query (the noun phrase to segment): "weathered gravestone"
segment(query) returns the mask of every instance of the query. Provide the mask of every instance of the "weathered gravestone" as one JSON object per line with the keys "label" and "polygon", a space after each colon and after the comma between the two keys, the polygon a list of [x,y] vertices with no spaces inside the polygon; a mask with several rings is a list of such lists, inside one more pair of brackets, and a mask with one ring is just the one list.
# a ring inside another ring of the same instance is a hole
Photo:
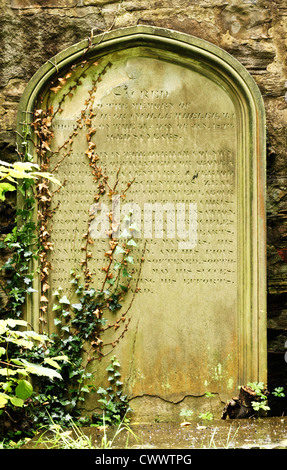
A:
{"label": "weathered gravestone", "polygon": [[[46,331],[54,331],[54,290],[80,308],[72,288],[70,270],[86,273],[86,289],[113,290],[120,270],[127,297],[118,301],[123,307],[116,313],[110,308],[102,316],[108,320],[103,336],[95,341],[101,347],[102,361],[92,363],[97,385],[106,386],[106,368],[112,353],[119,359],[125,390],[138,417],[149,419],[178,416],[180,409],[197,407],[206,392],[214,392],[224,402],[237,392],[237,387],[250,381],[266,381],[265,230],[264,180],[265,176],[264,110],[259,90],[245,68],[224,51],[202,40],[169,30],[140,26],[110,32],[80,43],[57,55],[37,72],[26,89],[20,105],[19,120],[34,120],[35,139],[42,138],[38,153],[30,147],[35,159],[42,157],[48,169],[65,184],[63,189],[52,188],[53,200],[47,226],[43,225],[41,237],[54,246],[43,254],[38,298],[28,305],[28,315]],[[111,266],[122,254],[122,240],[134,240],[123,248],[133,248],[131,253],[125,252],[125,266],[118,264],[112,272]],[[39,197],[40,213],[45,214],[43,200]],[[90,399],[87,408],[91,409],[97,405]],[[37,127],[37,115],[42,121],[42,128]],[[49,233],[49,239],[42,234],[46,228]],[[118,242],[117,252],[111,241]]]}

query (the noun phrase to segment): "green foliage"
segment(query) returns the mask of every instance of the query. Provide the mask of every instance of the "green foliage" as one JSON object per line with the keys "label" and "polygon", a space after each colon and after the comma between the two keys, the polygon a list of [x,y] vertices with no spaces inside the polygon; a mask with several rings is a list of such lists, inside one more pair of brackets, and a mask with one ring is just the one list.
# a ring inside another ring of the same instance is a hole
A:
{"label": "green foliage", "polygon": [[0,394],[0,408],[4,408],[10,405],[18,407],[24,406],[25,400],[31,397],[33,393],[33,385],[28,381],[30,374],[34,375],[46,377],[52,380],[56,378],[62,380],[61,375],[55,370],[50,367],[46,367],[45,363],[53,367],[59,369],[58,360],[67,360],[64,356],[51,359],[47,356],[44,360],[44,364],[31,363],[22,357],[23,350],[33,350],[35,343],[39,343],[44,347],[48,338],[44,335],[39,335],[33,331],[23,330],[15,330],[15,326],[27,327],[27,323],[23,320],[6,319],[8,320],[0,320],[0,375],[2,379],[0,386],[3,390]]}
{"label": "green foliage", "polygon": [[266,411],[270,410],[270,407],[268,406],[266,401],[252,401],[251,403],[253,410],[259,412],[261,410]]}
{"label": "green foliage", "polygon": [[212,413],[210,412],[204,412],[206,413],[201,413],[199,416],[200,419],[204,420],[209,421],[213,420],[214,417]]}
{"label": "green foliage", "polygon": [[16,187],[11,185],[10,183],[4,182],[0,182],[0,200],[4,201],[5,199],[5,193],[10,191],[15,191],[16,189]]}
{"label": "green foliage", "polygon": [[[32,382],[32,376],[38,376],[47,381],[51,381],[55,378],[61,379],[60,373],[50,367],[45,367],[49,362],[49,356],[44,356],[48,338],[27,329],[27,323],[21,319],[23,306],[28,296],[32,295],[35,290],[33,286],[33,274],[30,270],[31,262],[37,255],[37,244],[35,240],[36,227],[32,217],[35,200],[33,192],[34,181],[39,178],[46,177],[58,183],[49,173],[36,171],[40,168],[35,164],[18,162],[11,164],[0,161],[0,200],[4,200],[6,191],[13,191],[17,182],[19,191],[23,196],[23,205],[17,212],[17,216],[21,221],[6,238],[4,243],[2,242],[0,248],[8,247],[12,251],[12,255],[1,268],[5,273],[7,280],[7,285],[3,288],[8,298],[8,303],[2,316],[8,311],[9,318],[0,320],[0,420],[3,424],[10,422],[9,432],[1,424],[1,432],[5,431],[4,448],[10,440],[15,444],[14,439],[21,440],[23,433],[21,427],[24,421],[27,422],[27,406],[31,404],[35,394]],[[39,362],[34,362],[32,358],[34,349],[41,349],[41,358]]]}
{"label": "green foliage", "polygon": [[206,392],[205,395],[206,398],[209,398],[210,403],[210,407],[211,411],[206,412],[199,415],[199,418],[205,420],[210,421],[214,419],[213,411],[212,408],[212,404],[211,399],[215,397],[216,397],[216,395],[210,392]]}
{"label": "green foliage", "polygon": [[92,441],[91,437],[86,436],[82,431],[80,427],[72,420],[69,424],[69,429],[63,428],[63,426],[52,421],[53,425],[47,426],[48,429],[41,434],[35,445],[35,448],[39,447],[46,449],[94,449],[96,448]]}
{"label": "green foliage", "polygon": [[7,280],[7,285],[3,288],[9,300],[8,304],[6,308],[9,312],[9,316],[13,318],[22,316],[22,312],[23,306],[26,300],[26,296],[32,295],[35,290],[32,285],[33,283],[33,275],[30,271],[31,261],[37,257],[37,244],[35,238],[36,226],[32,218],[32,211],[35,201],[32,189],[33,181],[29,179],[25,179],[21,185],[21,189],[26,196],[23,202],[22,208],[17,210],[17,216],[21,218],[22,224],[15,227],[5,240],[1,247],[7,246],[13,254],[1,268],[5,273]]}
{"label": "green foliage", "polygon": [[276,387],[272,393],[275,397],[282,398],[286,397],[285,396],[284,389],[284,387]]}
{"label": "green foliage", "polygon": [[[62,356],[50,358],[47,354],[47,344],[49,340],[47,336],[38,334],[33,331],[27,330],[27,322],[20,319],[7,319],[0,321],[0,419],[2,432],[5,431],[6,423],[10,420],[13,424],[25,420],[28,422],[27,410],[27,406],[31,408],[34,399],[35,393],[32,381],[33,376],[40,377],[48,383],[50,383],[55,379],[60,382],[63,378],[57,369],[60,369],[59,362],[66,361],[66,357]],[[36,362],[31,362],[25,359],[25,356],[38,348],[42,349],[44,358],[42,363]],[[22,432],[16,429],[14,435],[9,432],[4,434],[4,444],[12,438],[18,437],[22,438]]]}
{"label": "green foliage", "polygon": [[247,385],[249,387],[255,392],[257,397],[262,398],[263,400],[267,399],[267,397],[265,393],[262,393],[266,390],[263,382],[248,382]]}
{"label": "green foliage", "polygon": [[40,178],[45,178],[57,184],[60,184],[58,180],[50,173],[44,172],[39,171],[39,165],[28,161],[24,162],[19,161],[12,163],[8,163],[0,160],[0,200],[5,201],[5,193],[11,191],[16,191],[16,185],[18,180],[28,179],[29,180],[36,180]]}
{"label": "green foliage", "polygon": [[184,418],[190,417],[192,416],[194,412],[190,409],[182,409],[180,412],[179,416],[186,417]]}
{"label": "green foliage", "polygon": [[105,416],[102,417],[103,426],[101,426],[104,435],[99,439],[99,435],[96,431],[95,438],[86,435],[75,421],[71,419],[68,429],[59,424],[55,423],[51,416],[49,414],[49,424],[41,429],[41,433],[33,448],[56,449],[102,449],[113,448],[116,440],[123,431],[127,431],[126,446],[127,448],[128,446],[129,437],[132,435],[137,442],[137,437],[133,431],[126,422],[120,422],[115,429],[112,430],[112,435],[108,436],[107,431],[108,427],[105,422]]}
{"label": "green foliage", "polygon": [[[27,179],[31,179],[36,180],[39,178],[43,178],[48,179],[56,184],[60,184],[58,180],[50,173],[46,172],[41,172],[38,164],[26,161],[25,162],[19,161],[12,163],[8,163],[0,160],[0,182],[5,179],[11,182],[11,183],[16,184],[18,180]],[[1,195],[7,191],[15,190],[14,186],[8,184],[7,189],[3,186],[8,183],[0,183],[0,193]],[[10,189],[10,185],[12,189]]]}
{"label": "green foliage", "polygon": [[267,396],[268,392],[263,382],[250,382],[246,384],[256,393],[256,400],[252,401],[251,402],[252,408],[259,414],[261,410],[264,412],[271,410],[267,403]]}
{"label": "green foliage", "polygon": [[127,400],[127,396],[123,394],[122,390],[121,373],[119,372],[120,364],[115,356],[113,356],[109,365],[106,369],[108,376],[109,386],[105,390],[103,387],[99,387],[97,391],[101,398],[98,400],[101,404],[104,411],[105,420],[109,423],[115,423],[120,424],[126,416],[129,411],[132,411]]}

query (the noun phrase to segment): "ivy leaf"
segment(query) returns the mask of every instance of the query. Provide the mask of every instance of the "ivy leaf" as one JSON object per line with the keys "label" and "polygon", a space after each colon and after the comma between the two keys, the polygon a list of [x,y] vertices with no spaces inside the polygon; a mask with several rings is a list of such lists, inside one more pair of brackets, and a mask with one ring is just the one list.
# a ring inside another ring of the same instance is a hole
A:
{"label": "ivy leaf", "polygon": [[117,246],[114,253],[116,255],[120,254],[124,254],[125,252],[125,250],[119,246]]}
{"label": "ivy leaf", "polygon": [[120,238],[130,238],[131,236],[130,234],[126,228],[125,227],[120,236]]}
{"label": "ivy leaf", "polygon": [[68,304],[70,304],[70,302],[66,296],[64,295],[59,301],[59,303]]}
{"label": "ivy leaf", "polygon": [[27,293],[38,292],[37,290],[31,287],[28,287],[26,290]]}
{"label": "ivy leaf", "polygon": [[130,229],[131,231],[135,231],[140,232],[140,229],[136,223],[134,223],[130,225]]}
{"label": "ivy leaf", "polygon": [[61,308],[62,307],[56,304],[54,304],[52,310],[53,311],[60,310]]}
{"label": "ivy leaf", "polygon": [[130,239],[127,243],[127,245],[137,247],[138,246],[136,242],[132,239]]}
{"label": "ivy leaf", "polygon": [[83,307],[81,303],[76,303],[78,304],[72,304],[72,307],[78,311],[82,310],[82,306]]}
{"label": "ivy leaf", "polygon": [[115,262],[114,265],[114,270],[117,270],[121,268],[122,264],[118,262]]}
{"label": "ivy leaf", "polygon": [[127,256],[125,259],[125,261],[130,262],[128,263],[134,264],[134,260],[132,256]]}
{"label": "ivy leaf", "polygon": [[122,272],[122,276],[125,277],[129,277],[130,279],[131,276],[129,272],[128,272],[126,268],[124,268]]}
{"label": "ivy leaf", "polygon": [[67,325],[65,326],[64,326],[60,329],[63,331],[69,332],[70,331],[70,327]]}

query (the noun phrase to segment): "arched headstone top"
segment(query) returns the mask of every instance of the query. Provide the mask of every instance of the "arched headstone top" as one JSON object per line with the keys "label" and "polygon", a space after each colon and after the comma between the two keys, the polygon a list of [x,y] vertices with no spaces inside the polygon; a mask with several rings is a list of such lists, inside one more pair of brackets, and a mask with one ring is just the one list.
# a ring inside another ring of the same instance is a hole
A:
{"label": "arched headstone top", "polygon": [[163,28],[142,25],[132,27],[122,28],[100,34],[71,46],[61,52],[49,60],[38,70],[30,81],[23,95],[20,109],[32,109],[34,101],[47,81],[51,81],[53,77],[71,65],[85,59],[89,60],[95,57],[100,57],[113,51],[146,47],[146,54],[150,53],[148,48],[158,51],[165,60],[178,61],[180,56],[181,64],[192,67],[200,68],[202,72],[214,74],[233,89],[235,93],[241,93],[259,115],[260,121],[264,124],[265,115],[263,102],[261,94],[253,78],[242,64],[223,49],[205,40],[183,33]]}

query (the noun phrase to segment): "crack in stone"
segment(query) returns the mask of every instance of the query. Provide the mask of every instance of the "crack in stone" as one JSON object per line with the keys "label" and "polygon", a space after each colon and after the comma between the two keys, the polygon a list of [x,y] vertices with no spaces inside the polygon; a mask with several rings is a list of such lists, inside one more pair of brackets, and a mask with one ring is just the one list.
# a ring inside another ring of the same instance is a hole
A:
{"label": "crack in stone", "polygon": [[135,353],[137,336],[139,325],[140,318],[139,320],[138,318],[136,325],[133,341],[132,347],[132,351],[130,363],[129,371],[127,375],[126,383],[129,384],[132,379],[132,374],[134,369],[133,365],[133,361]]}
{"label": "crack in stone", "polygon": [[146,397],[151,398],[156,398],[162,400],[162,401],[167,403],[176,405],[182,403],[185,399],[190,398],[204,398],[205,396],[205,394],[200,395],[196,395],[188,394],[182,397],[181,399],[177,400],[169,400],[158,395],[153,394],[143,393],[144,394],[134,396],[129,399],[132,400]]}

